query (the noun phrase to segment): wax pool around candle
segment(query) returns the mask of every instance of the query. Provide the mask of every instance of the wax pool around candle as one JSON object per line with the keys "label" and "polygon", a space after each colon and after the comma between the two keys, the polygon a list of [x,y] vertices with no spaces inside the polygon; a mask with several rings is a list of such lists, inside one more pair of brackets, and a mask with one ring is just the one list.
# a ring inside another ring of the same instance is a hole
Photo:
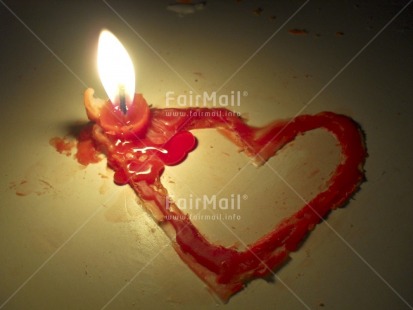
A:
{"label": "wax pool around candle", "polygon": [[76,157],[81,164],[96,163],[98,151],[102,151],[108,156],[108,163],[115,171],[115,183],[122,185],[131,181],[135,182],[142,181],[152,183],[159,178],[163,171],[165,165],[171,166],[179,163],[184,160],[188,153],[196,147],[196,139],[190,132],[183,130],[179,132],[171,129],[159,119],[150,119],[151,112],[144,98],[140,94],[136,94],[133,103],[129,108],[126,114],[110,102],[93,97],[94,89],[87,89],[85,93],[85,105],[88,117],[95,125],[85,127],[79,137]]}
{"label": "wax pool around candle", "polygon": [[85,91],[84,97],[85,105],[88,117],[90,120],[97,123],[104,129],[106,134],[121,137],[130,137],[143,135],[148,125],[150,117],[150,109],[144,97],[140,94],[135,94],[132,104],[128,104],[126,114],[121,110],[120,106],[114,104],[109,100],[105,101],[94,97],[94,90],[90,88]]}

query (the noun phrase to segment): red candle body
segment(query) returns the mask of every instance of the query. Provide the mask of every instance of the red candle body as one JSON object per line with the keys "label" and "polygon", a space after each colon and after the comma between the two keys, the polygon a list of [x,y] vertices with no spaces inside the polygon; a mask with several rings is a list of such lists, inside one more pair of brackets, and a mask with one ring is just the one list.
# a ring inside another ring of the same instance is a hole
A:
{"label": "red candle body", "polygon": [[137,135],[145,130],[149,120],[149,108],[145,99],[141,94],[135,94],[133,102],[128,108],[126,113],[123,113],[118,105],[114,105],[109,100],[106,105],[102,108],[100,118],[100,124],[103,129],[105,129],[108,134],[112,134],[116,136],[122,136],[127,137]]}
{"label": "red candle body", "polygon": [[101,100],[93,98],[94,89],[88,89],[85,93],[85,104],[88,116],[90,120],[97,123],[104,129],[106,134],[118,137],[128,137],[139,136],[144,134],[149,122],[150,116],[150,110],[148,105],[142,94],[135,94],[132,104],[127,106],[127,112],[123,113],[119,105],[114,104],[109,100],[105,102]]}

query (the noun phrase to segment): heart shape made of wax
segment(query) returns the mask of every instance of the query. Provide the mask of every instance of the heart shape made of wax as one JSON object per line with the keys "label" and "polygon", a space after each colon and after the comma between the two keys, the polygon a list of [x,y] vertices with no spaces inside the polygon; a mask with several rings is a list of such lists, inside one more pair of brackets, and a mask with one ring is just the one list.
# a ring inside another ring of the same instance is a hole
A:
{"label": "heart shape made of wax", "polygon": [[[138,195],[145,207],[149,210],[172,241],[173,247],[179,255],[196,274],[224,301],[244,287],[245,283],[255,278],[268,276],[287,259],[290,252],[295,251],[303,239],[327,214],[331,210],[344,205],[356,191],[364,178],[363,166],[367,155],[363,135],[358,125],[349,117],[329,112],[324,112],[314,115],[302,115],[290,120],[276,121],[264,127],[250,127],[234,113],[225,109],[190,108],[192,109],[151,109],[151,121],[144,140],[140,139],[134,144],[130,139],[122,142],[116,141],[107,136],[99,125],[94,125],[91,136],[98,149],[104,150],[111,168],[115,170],[115,176],[120,173],[124,176],[123,183],[128,182]],[[188,215],[184,214],[168,197],[167,191],[159,179],[164,165],[169,163],[162,160],[163,153],[159,150],[168,145],[168,141],[175,136],[184,136],[185,154],[178,151],[179,160],[170,160],[170,164],[178,164],[195,145],[188,130],[202,128],[216,128],[227,137],[259,165],[264,163],[286,144],[292,141],[299,135],[311,130],[322,128],[330,132],[340,144],[342,160],[337,166],[326,190],[319,193],[299,210],[276,225],[274,229],[250,245],[244,251],[239,251],[232,247],[226,247],[209,242],[192,223]],[[130,167],[131,161],[135,161],[146,169],[151,162],[156,168],[151,173],[151,178],[142,177],[137,168],[131,171]],[[136,156],[133,150],[137,142],[139,146],[153,148],[153,153]]]}

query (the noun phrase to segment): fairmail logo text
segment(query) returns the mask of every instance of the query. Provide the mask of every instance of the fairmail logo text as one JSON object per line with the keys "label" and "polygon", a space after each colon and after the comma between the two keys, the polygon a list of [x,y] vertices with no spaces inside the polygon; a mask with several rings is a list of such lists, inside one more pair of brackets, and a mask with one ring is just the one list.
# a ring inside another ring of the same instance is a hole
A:
{"label": "fairmail logo text", "polygon": [[246,96],[249,94],[245,91],[232,91],[227,94],[222,94],[218,95],[217,92],[210,92],[205,91],[200,94],[194,94],[192,90],[185,94],[176,95],[174,91],[170,91],[166,93],[166,106],[183,107],[224,107],[237,107],[241,106],[241,98]]}

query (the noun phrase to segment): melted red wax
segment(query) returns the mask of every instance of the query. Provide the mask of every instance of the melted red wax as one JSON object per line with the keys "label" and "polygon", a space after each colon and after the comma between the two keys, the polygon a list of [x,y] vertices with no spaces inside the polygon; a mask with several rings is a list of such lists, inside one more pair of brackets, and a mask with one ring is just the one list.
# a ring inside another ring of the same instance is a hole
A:
{"label": "melted red wax", "polygon": [[[364,177],[362,168],[367,155],[364,145],[363,137],[356,123],[346,116],[325,112],[314,115],[301,115],[292,120],[277,121],[261,128],[250,127],[241,119],[226,109],[195,109],[152,109],[151,121],[143,139],[138,138],[118,139],[104,133],[97,124],[93,129],[90,141],[98,145],[106,153],[110,167],[115,170],[115,182],[119,184],[129,183],[142,200],[156,207],[156,210],[150,209],[158,220],[171,225],[175,232],[175,249],[185,262],[224,300],[244,287],[244,283],[254,278],[268,275],[288,257],[289,252],[294,251],[305,236],[330,210],[343,205],[357,189]],[[330,181],[328,189],[320,193],[299,211],[280,223],[270,232],[252,244],[244,252],[210,243],[177,207],[167,207],[167,193],[160,181],[160,176],[165,165],[177,164],[185,158],[186,154],[195,147],[195,139],[188,130],[202,128],[217,128],[258,163],[263,163],[298,135],[317,128],[323,128],[332,133],[341,145],[343,160],[337,167]]]}
{"label": "melted red wax", "polygon": [[49,144],[53,146],[59,153],[64,154],[67,156],[70,156],[71,154],[72,149],[75,145],[74,141],[71,141],[66,138],[56,137],[54,137],[49,140]]}
{"label": "melted red wax", "polygon": [[87,165],[91,163],[96,163],[100,161],[99,155],[100,153],[97,149],[96,143],[92,137],[92,126],[93,125],[89,124],[83,128],[78,137],[77,149],[76,158],[79,163],[83,165]]}
{"label": "melted red wax", "polygon": [[[108,165],[115,170],[114,180],[116,184],[122,185],[133,182],[145,181],[149,183],[153,183],[158,179],[162,173],[165,165],[172,166],[177,164],[184,160],[189,152],[193,150],[196,145],[196,139],[189,131],[182,131],[177,133],[168,141],[162,140],[162,143],[153,143],[152,139],[135,137],[122,139],[107,135],[107,139],[103,145],[104,152],[108,154]],[[93,127],[87,127],[81,132],[82,139],[79,139],[77,157],[79,162],[85,165],[96,162],[96,140],[92,137],[93,131]]]}
{"label": "melted red wax", "polygon": [[[132,140],[117,141],[115,161],[109,161],[109,165],[118,167],[115,171],[115,183],[122,185],[131,182],[145,181],[149,183],[153,183],[160,176],[164,169],[164,165],[172,166],[180,163],[195,146],[196,142],[195,137],[190,133],[185,131],[178,133],[169,141],[163,145],[152,144],[147,141],[141,140],[136,141]],[[122,168],[118,165],[119,161],[123,163]]]}

